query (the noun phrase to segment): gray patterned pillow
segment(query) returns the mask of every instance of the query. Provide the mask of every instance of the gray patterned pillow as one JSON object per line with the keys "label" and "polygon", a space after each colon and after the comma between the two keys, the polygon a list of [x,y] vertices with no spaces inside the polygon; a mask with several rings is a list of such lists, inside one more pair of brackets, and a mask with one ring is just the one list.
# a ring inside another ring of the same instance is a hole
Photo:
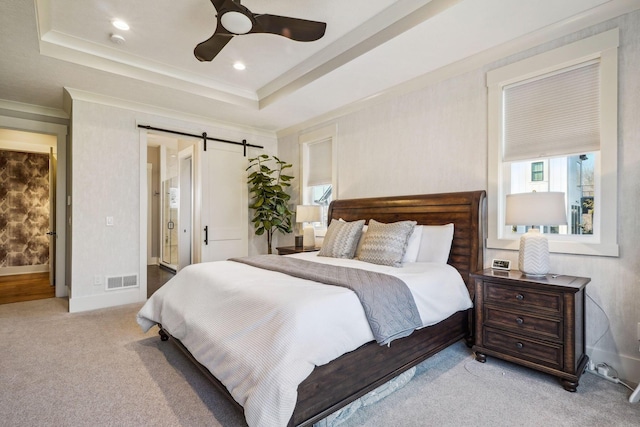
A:
{"label": "gray patterned pillow", "polygon": [[387,265],[395,267],[401,267],[403,257],[407,248],[408,240],[412,233],[417,223],[416,221],[403,221],[387,224],[378,222],[372,219],[368,223],[368,229],[363,242],[358,259],[367,262],[383,265]]}
{"label": "gray patterned pillow", "polygon": [[338,221],[333,219],[328,228],[321,248],[318,254],[320,256],[339,258],[353,258],[365,221],[361,220],[350,222],[346,222]]}

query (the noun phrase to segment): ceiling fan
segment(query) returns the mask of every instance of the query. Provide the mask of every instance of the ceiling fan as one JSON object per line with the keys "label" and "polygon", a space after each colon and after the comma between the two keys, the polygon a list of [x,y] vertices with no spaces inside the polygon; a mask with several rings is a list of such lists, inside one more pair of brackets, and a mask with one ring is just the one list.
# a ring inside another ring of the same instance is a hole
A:
{"label": "ceiling fan", "polygon": [[212,37],[205,41],[198,44],[194,50],[195,57],[201,61],[211,61],[234,36],[255,33],[266,33],[280,35],[296,41],[314,41],[320,39],[325,34],[326,23],[295,18],[265,14],[254,14],[247,8],[240,4],[240,0],[210,0],[217,12],[217,26]]}

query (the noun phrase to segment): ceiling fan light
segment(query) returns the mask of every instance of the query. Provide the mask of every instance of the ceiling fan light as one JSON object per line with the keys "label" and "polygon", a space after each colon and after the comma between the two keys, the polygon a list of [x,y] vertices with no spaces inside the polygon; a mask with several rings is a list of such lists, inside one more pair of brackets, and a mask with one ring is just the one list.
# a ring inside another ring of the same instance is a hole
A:
{"label": "ceiling fan light", "polygon": [[250,18],[243,14],[239,12],[234,11],[230,11],[221,16],[221,23],[225,29],[231,33],[236,34],[245,34],[252,30],[253,24]]}

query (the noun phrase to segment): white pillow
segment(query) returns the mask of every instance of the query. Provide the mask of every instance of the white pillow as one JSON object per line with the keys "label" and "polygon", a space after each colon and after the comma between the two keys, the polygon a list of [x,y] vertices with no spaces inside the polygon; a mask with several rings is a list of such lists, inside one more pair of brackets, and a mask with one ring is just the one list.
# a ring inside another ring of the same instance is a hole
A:
{"label": "white pillow", "polygon": [[428,262],[447,263],[451,248],[454,231],[454,223],[438,226],[430,226],[424,225],[422,231],[422,235],[419,246],[419,250],[416,261],[419,262]]}
{"label": "white pillow", "polygon": [[[415,226],[414,230],[409,238],[406,251],[402,259],[402,263],[412,262],[416,262],[420,248],[420,243],[422,239],[423,229],[423,225]],[[364,233],[360,240],[363,241]]]}

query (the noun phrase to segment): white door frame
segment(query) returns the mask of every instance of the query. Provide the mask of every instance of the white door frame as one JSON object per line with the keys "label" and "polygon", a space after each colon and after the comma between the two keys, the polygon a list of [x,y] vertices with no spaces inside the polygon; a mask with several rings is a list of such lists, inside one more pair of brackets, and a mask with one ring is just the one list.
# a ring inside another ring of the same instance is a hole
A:
{"label": "white door frame", "polygon": [[67,206],[68,204],[66,184],[67,164],[67,143],[68,127],[64,125],[6,116],[0,116],[0,127],[10,129],[27,132],[44,134],[55,135],[57,139],[57,160],[56,197],[55,206],[56,204],[56,236],[57,242],[56,246],[55,273],[56,284],[55,297],[65,297],[69,295],[70,291],[69,286],[66,282],[67,254],[66,253],[66,230]]}
{"label": "white door frame", "polygon": [[153,166],[151,163],[147,163],[147,206],[147,265],[152,265],[156,264],[154,261],[152,254],[152,211],[151,207],[153,202],[153,195],[152,182]]}
{"label": "white door frame", "polygon": [[[179,228],[178,233],[178,264],[177,269],[179,270],[194,262],[193,252],[193,224],[194,180],[194,146],[192,145],[178,152],[178,163],[180,190],[180,205],[178,219]],[[183,163],[189,161],[189,166],[188,170],[183,170]]]}

